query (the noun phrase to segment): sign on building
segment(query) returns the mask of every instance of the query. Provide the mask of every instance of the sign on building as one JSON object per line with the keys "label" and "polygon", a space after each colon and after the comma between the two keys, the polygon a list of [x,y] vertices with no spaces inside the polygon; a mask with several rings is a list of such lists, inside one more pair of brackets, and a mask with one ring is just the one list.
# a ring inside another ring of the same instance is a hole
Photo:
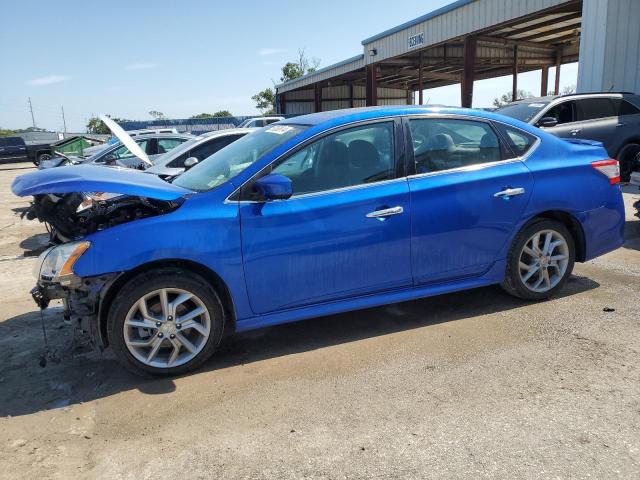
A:
{"label": "sign on building", "polygon": [[411,49],[424,45],[424,32],[421,32],[408,38],[408,49]]}

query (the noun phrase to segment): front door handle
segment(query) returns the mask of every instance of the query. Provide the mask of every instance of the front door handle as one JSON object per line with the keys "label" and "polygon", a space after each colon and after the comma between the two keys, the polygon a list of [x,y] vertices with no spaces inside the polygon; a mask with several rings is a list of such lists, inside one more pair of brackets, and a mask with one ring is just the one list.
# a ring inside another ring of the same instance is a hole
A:
{"label": "front door handle", "polygon": [[387,217],[395,215],[402,214],[404,210],[402,206],[398,206],[394,207],[378,210],[365,214],[367,218],[376,218],[380,220],[384,220]]}
{"label": "front door handle", "polygon": [[569,132],[573,135],[577,135],[576,134],[580,133],[581,129],[574,129]]}
{"label": "front door handle", "polygon": [[517,187],[519,188],[508,188],[504,190],[498,192],[494,194],[494,197],[508,199],[513,196],[521,195],[525,193],[525,189],[521,187]]}
{"label": "front door handle", "polygon": [[624,123],[619,123],[615,126],[618,128],[626,126],[626,124]]}

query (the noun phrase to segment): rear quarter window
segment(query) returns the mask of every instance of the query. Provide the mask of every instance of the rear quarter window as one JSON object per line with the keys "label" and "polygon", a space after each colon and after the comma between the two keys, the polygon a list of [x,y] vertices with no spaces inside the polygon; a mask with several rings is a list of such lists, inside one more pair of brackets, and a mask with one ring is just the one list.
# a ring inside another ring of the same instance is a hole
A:
{"label": "rear quarter window", "polygon": [[537,137],[514,127],[512,127],[499,123],[495,123],[494,125],[507,143],[510,148],[516,156],[520,157],[526,154],[533,146],[536,143]]}

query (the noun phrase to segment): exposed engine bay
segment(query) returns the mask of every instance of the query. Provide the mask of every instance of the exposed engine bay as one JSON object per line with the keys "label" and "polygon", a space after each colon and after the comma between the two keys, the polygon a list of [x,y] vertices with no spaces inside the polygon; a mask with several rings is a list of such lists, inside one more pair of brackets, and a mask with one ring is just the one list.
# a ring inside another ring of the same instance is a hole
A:
{"label": "exposed engine bay", "polygon": [[158,200],[142,197],[116,194],[89,192],[75,192],[64,194],[46,194],[34,195],[34,199],[30,207],[23,215],[31,220],[36,218],[47,225],[50,235],[50,243],[57,244],[81,238],[89,234],[120,224],[143,218],[170,212],[179,207],[183,200],[179,199],[170,201]]}

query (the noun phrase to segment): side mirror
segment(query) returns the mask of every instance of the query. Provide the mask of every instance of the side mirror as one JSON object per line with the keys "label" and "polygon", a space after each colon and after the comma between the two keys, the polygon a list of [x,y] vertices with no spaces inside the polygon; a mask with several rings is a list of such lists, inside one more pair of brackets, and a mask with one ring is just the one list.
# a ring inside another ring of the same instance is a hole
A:
{"label": "side mirror", "polygon": [[269,174],[256,181],[255,188],[258,194],[263,198],[270,200],[282,200],[290,198],[292,195],[292,183],[289,178],[278,174]]}
{"label": "side mirror", "polygon": [[543,117],[540,121],[539,119],[537,126],[540,127],[547,127],[547,128],[551,127],[555,127],[558,123],[557,119],[553,117]]}
{"label": "side mirror", "polygon": [[184,165],[185,171],[191,168],[196,165],[199,161],[198,158],[194,157],[190,157],[185,160]]}

